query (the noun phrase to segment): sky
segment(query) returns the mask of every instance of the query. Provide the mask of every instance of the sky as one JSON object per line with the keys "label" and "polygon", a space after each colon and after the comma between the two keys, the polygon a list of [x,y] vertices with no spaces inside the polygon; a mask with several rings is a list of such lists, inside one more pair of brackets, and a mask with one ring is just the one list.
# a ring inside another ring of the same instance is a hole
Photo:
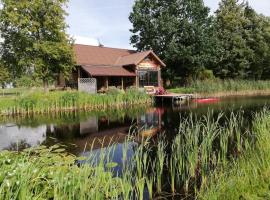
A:
{"label": "sky", "polygon": [[[69,15],[66,20],[69,26],[68,33],[75,39],[76,43],[82,44],[97,45],[100,43],[107,47],[125,48],[129,49],[133,48],[131,47],[129,37],[130,39],[131,34],[129,30],[132,28],[132,24],[130,23],[128,18],[133,6],[134,0],[70,0],[67,9]],[[270,0],[249,0],[249,4],[258,12],[270,16]],[[205,0],[205,4],[210,7],[212,12],[213,12],[217,9],[219,0]]]}

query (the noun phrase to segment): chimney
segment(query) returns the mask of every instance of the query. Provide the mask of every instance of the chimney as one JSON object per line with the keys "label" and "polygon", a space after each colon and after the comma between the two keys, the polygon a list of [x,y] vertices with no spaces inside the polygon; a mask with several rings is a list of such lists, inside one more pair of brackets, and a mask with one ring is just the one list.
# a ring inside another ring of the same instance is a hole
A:
{"label": "chimney", "polygon": [[98,41],[99,45],[97,46],[101,47],[105,47],[104,46],[100,41],[99,38]]}

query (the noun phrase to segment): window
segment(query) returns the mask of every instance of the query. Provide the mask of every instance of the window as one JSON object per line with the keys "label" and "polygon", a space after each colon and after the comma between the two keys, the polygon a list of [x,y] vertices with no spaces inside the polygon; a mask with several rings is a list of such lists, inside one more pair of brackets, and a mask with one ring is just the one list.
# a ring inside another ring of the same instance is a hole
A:
{"label": "window", "polygon": [[158,71],[140,71],[138,72],[139,76],[139,87],[149,86],[153,86],[157,87],[159,86],[158,81]]}

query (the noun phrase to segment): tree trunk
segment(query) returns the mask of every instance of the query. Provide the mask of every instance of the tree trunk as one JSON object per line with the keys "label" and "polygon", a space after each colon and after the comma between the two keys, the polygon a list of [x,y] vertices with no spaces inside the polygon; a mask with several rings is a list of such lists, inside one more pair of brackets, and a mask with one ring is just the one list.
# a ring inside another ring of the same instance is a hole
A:
{"label": "tree trunk", "polygon": [[48,85],[48,80],[46,79],[44,80],[43,81],[44,90],[47,94],[49,91],[49,85],[48,87],[49,83]]}

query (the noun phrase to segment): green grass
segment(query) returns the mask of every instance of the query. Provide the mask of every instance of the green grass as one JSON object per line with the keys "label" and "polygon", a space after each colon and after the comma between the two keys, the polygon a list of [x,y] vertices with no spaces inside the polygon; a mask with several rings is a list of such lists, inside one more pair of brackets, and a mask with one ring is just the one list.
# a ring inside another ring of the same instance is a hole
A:
{"label": "green grass", "polygon": [[[269,183],[270,138],[269,134],[270,122],[270,111],[266,109],[254,116],[252,129],[246,128],[243,112],[233,113],[226,118],[222,113],[215,119],[211,112],[207,116],[200,118],[192,115],[180,122],[179,132],[169,145],[164,136],[154,139],[148,138],[142,139],[138,146],[133,146],[134,156],[130,158],[127,157],[130,142],[139,140],[135,133],[131,133],[132,137],[128,138],[124,144],[122,162],[123,168],[121,177],[114,177],[111,170],[118,164],[112,162],[112,158],[118,146],[112,143],[109,148],[102,148],[98,158],[96,152],[91,152],[86,158],[77,158],[64,152],[63,148],[58,146],[48,148],[42,147],[29,149],[22,152],[0,152],[0,199],[135,199],[143,199],[143,192],[146,187],[150,194],[150,199],[173,196],[177,199],[184,197],[197,196],[202,199],[239,199],[239,195],[252,198],[267,194]],[[74,164],[77,159],[83,160],[88,163],[79,167]],[[95,145],[89,143],[90,149]]]}
{"label": "green grass", "polygon": [[[76,160],[81,159],[64,153],[60,146],[55,146],[48,149],[42,145],[39,148],[29,149],[19,153],[5,151],[0,153],[0,158],[1,162],[0,166],[1,170],[0,175],[0,199],[16,199],[21,200],[44,199],[63,199],[67,200],[80,199],[117,199],[118,195],[120,195],[120,189],[121,185],[126,184],[121,179],[113,177],[113,174],[109,171],[105,171],[105,167],[100,165],[93,167],[89,165],[84,165],[80,167],[74,164]],[[107,166],[114,165],[114,163],[108,163]]]}
{"label": "green grass", "polygon": [[256,115],[256,119],[254,123],[253,132],[256,133],[257,142],[255,146],[250,148],[249,150],[242,155],[239,159],[215,172],[211,177],[209,184],[205,186],[199,194],[199,199],[220,200],[225,200],[244,199],[248,200],[255,199],[270,199],[270,137],[269,133],[270,127],[270,117],[269,113],[262,113]]}
{"label": "green grass", "polygon": [[218,80],[199,81],[195,81],[190,84],[189,84],[184,87],[169,89],[170,92],[181,93],[190,93],[207,94],[223,92],[236,92],[253,91],[257,91],[270,90],[270,81],[259,81],[239,80],[220,80],[216,79]]}
{"label": "green grass", "polygon": [[153,103],[150,96],[143,92],[138,91],[134,89],[131,89],[125,92],[121,92],[114,94],[109,94],[105,95],[97,94],[90,95],[90,94],[74,91],[54,92],[45,93],[43,92],[25,92],[18,96],[12,97],[6,97],[0,98],[0,115],[26,114],[31,113],[39,114],[50,113],[57,113],[65,111],[72,111],[81,110],[86,111],[95,110],[99,110],[111,108],[122,108],[128,106]]}

